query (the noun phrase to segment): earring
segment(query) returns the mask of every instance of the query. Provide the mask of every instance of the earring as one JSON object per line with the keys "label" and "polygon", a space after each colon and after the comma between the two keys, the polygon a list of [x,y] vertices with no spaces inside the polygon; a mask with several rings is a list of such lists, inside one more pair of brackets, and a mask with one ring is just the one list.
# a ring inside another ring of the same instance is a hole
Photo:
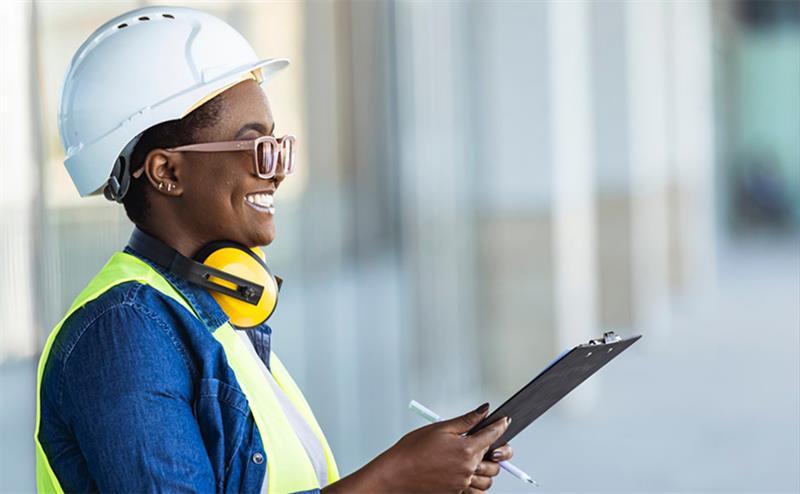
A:
{"label": "earring", "polygon": [[159,182],[158,187],[159,190],[163,190],[164,187],[164,183],[163,182]]}
{"label": "earring", "polygon": [[167,191],[170,192],[171,192],[174,187],[174,184],[170,183],[168,183],[167,186]]}

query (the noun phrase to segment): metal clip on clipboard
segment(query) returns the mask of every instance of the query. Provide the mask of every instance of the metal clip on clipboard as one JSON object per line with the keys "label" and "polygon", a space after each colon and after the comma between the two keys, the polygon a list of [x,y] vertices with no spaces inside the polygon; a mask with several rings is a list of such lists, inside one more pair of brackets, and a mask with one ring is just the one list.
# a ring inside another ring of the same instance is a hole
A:
{"label": "metal clip on clipboard", "polygon": [[594,345],[614,343],[622,341],[622,337],[618,335],[613,331],[608,331],[604,333],[602,338],[592,339],[586,345]]}

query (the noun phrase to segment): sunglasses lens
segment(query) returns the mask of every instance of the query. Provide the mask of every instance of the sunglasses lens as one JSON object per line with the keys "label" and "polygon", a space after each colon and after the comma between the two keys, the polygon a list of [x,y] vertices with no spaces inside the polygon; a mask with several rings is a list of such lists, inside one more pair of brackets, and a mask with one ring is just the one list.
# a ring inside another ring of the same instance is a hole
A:
{"label": "sunglasses lens", "polygon": [[258,174],[263,177],[270,177],[274,172],[274,153],[273,144],[269,142],[261,142],[257,148],[257,158]]}
{"label": "sunglasses lens", "polygon": [[281,157],[284,169],[284,173],[287,175],[293,173],[295,165],[295,147],[294,140],[289,138],[284,138],[282,142]]}

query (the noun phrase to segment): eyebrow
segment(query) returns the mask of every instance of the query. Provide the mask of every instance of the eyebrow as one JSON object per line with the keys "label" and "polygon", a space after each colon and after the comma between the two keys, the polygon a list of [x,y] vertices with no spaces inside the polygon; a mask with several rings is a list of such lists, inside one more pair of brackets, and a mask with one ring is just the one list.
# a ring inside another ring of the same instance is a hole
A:
{"label": "eyebrow", "polygon": [[238,132],[234,138],[238,138],[247,131],[252,129],[257,131],[265,135],[269,135],[274,132],[275,126],[275,122],[272,123],[272,130],[268,132],[266,127],[262,123],[256,122],[252,122],[244,125]]}

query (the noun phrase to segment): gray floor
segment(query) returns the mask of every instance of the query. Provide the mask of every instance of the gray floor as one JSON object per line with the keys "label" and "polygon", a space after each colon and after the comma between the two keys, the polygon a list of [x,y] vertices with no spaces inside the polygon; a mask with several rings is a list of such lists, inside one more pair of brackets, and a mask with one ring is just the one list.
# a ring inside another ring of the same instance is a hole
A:
{"label": "gray floor", "polygon": [[[800,492],[800,250],[797,238],[783,241],[750,241],[722,249],[719,265],[719,290],[700,305],[697,300],[676,301],[671,333],[662,337],[647,337],[558,405],[512,442],[516,452],[515,463],[530,472],[543,487],[529,489],[504,473],[497,479],[493,492],[739,492]],[[33,487],[32,437],[34,372],[32,362],[9,362],[0,366],[0,492],[31,492]],[[576,404],[593,393],[598,393],[589,413]]]}

